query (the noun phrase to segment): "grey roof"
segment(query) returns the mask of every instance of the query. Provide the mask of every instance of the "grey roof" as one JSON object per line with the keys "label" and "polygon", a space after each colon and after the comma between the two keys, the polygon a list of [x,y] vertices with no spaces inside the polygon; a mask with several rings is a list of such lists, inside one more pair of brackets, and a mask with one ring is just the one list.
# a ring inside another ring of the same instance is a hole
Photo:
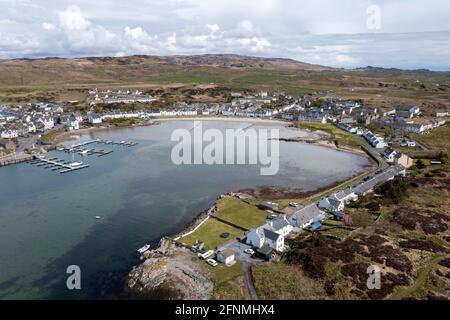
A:
{"label": "grey roof", "polygon": [[277,231],[289,225],[289,223],[283,218],[278,218],[274,220],[273,219],[272,226],[273,230]]}
{"label": "grey roof", "polygon": [[290,216],[289,215],[289,220],[295,220],[297,224],[298,225],[302,225],[310,221],[311,220],[316,218],[322,214],[322,213],[315,203],[298,210]]}
{"label": "grey roof", "polygon": [[277,240],[281,235],[275,232],[268,229],[263,229],[264,233],[264,235],[265,237],[274,241],[278,241]]}
{"label": "grey roof", "polygon": [[337,192],[331,196],[329,197],[332,199],[334,198],[335,200],[340,201],[348,196],[353,193],[353,190],[351,188],[347,188]]}
{"label": "grey roof", "polygon": [[355,187],[354,190],[357,194],[363,194],[373,189],[375,186],[383,183],[386,182],[399,174],[402,170],[400,167],[394,166],[389,168],[382,173],[365,182],[362,183]]}

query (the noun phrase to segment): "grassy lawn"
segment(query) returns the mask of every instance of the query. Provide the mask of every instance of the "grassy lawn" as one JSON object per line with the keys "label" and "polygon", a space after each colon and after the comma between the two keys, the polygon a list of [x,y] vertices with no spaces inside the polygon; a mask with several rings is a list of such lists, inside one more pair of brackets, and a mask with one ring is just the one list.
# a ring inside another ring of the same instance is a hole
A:
{"label": "grassy lawn", "polygon": [[[208,219],[202,226],[193,233],[187,236],[180,239],[180,242],[190,245],[194,245],[197,239],[203,241],[208,249],[214,249],[233,238],[234,238],[243,234],[244,233],[240,230],[221,222],[213,218]],[[221,234],[225,232],[230,233],[230,238],[226,239],[220,237],[220,233]]]}
{"label": "grassy lawn", "polygon": [[211,274],[214,280],[214,290],[212,298],[217,300],[234,299],[244,299],[245,297],[243,278],[243,271],[241,263],[237,263],[230,267],[225,266],[221,264],[218,266],[213,268],[209,267]]}
{"label": "grassy lawn", "polygon": [[226,197],[218,201],[218,211],[217,216],[225,220],[242,227],[248,229],[258,226],[265,223],[268,213],[264,211],[259,209],[254,205],[245,202],[238,199],[234,197]]}
{"label": "grassy lawn", "polygon": [[412,135],[412,139],[417,141],[425,146],[430,149],[437,151],[441,151],[448,152],[450,149],[450,126],[448,125],[437,128],[433,130],[429,133],[421,135]]}
{"label": "grassy lawn", "polygon": [[252,266],[252,273],[258,297],[265,300],[300,300],[319,299],[323,298],[324,294],[321,284],[303,275],[302,271],[299,268],[281,263],[265,263]]}
{"label": "grassy lawn", "polygon": [[50,142],[54,143],[56,138],[64,131],[58,130],[56,131],[54,131],[42,136],[40,139],[42,141],[46,142]]}

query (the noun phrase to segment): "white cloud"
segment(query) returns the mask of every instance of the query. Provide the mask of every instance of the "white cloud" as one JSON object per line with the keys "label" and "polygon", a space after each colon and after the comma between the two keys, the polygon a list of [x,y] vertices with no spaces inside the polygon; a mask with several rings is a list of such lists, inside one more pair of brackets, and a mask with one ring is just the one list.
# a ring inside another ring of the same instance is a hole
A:
{"label": "white cloud", "polygon": [[[368,64],[384,66],[450,68],[450,2],[446,0],[388,0],[361,0],[356,3],[344,0],[265,0],[253,1],[231,0],[177,0],[128,0],[124,2],[105,0],[0,0],[0,54],[4,57],[31,57],[52,55],[69,56],[150,54],[162,55],[167,54],[231,53],[289,57],[308,62],[343,67],[362,66]],[[381,30],[367,30],[367,9],[372,4],[381,8]]]}
{"label": "white cloud", "polygon": [[90,26],[90,22],[85,19],[82,14],[81,10],[78,6],[72,5],[62,11],[58,12],[59,20],[61,26],[64,30],[69,31],[75,31],[86,30]]}

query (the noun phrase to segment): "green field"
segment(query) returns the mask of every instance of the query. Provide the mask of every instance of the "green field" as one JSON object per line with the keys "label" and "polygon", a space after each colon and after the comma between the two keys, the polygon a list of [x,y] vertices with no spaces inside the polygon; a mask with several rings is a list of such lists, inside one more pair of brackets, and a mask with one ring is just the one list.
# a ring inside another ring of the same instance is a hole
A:
{"label": "green field", "polygon": [[[188,245],[194,245],[197,240],[203,241],[208,249],[215,249],[226,242],[234,238],[243,234],[243,231],[228,225],[213,218],[208,219],[202,226],[193,233],[187,236],[180,239],[179,241]],[[225,239],[220,237],[220,235],[225,232],[231,233],[230,234],[229,238]]]}
{"label": "green field", "polygon": [[221,218],[232,223],[244,228],[249,229],[264,224],[268,215],[265,211],[258,209],[255,205],[249,204],[234,197],[227,197],[218,201],[218,212],[216,215]]}
{"label": "green field", "polygon": [[269,300],[304,300],[321,299],[324,295],[321,284],[305,276],[300,268],[282,263],[268,263],[264,264],[259,264],[252,266],[252,273],[257,294],[260,299]]}
{"label": "green field", "polygon": [[412,136],[412,138],[422,144],[426,147],[435,151],[443,151],[449,153],[450,151],[450,127],[447,122],[447,126],[440,127],[433,130],[429,133],[421,135],[416,135]]}

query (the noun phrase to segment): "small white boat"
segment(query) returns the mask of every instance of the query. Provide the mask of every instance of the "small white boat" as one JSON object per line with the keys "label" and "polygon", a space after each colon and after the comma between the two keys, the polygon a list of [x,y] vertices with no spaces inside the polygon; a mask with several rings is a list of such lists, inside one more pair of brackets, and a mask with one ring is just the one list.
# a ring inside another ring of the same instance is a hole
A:
{"label": "small white boat", "polygon": [[101,219],[101,216],[95,216],[95,219]]}
{"label": "small white boat", "polygon": [[72,162],[68,164],[70,165],[69,166],[73,167],[77,167],[83,165],[83,162]]}
{"label": "small white boat", "polygon": [[80,151],[79,154],[82,155],[87,155],[89,151],[87,148],[86,150]]}
{"label": "small white boat", "polygon": [[147,244],[137,250],[138,253],[142,254],[147,251],[150,247],[151,246]]}

